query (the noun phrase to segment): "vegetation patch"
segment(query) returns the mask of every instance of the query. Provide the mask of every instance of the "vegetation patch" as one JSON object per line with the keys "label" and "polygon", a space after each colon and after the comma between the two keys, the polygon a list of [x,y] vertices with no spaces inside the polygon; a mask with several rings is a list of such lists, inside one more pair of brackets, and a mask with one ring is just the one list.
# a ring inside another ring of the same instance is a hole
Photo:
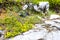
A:
{"label": "vegetation patch", "polygon": [[[0,24],[3,25],[3,23],[5,27],[4,30],[6,30],[5,33],[5,38],[13,37],[17,35],[27,31],[33,27],[33,24],[28,24],[30,23],[26,22],[23,24],[16,19],[18,18],[12,17],[8,18],[8,17],[4,19],[1,21],[0,19]],[[2,29],[1,26],[0,29]]]}

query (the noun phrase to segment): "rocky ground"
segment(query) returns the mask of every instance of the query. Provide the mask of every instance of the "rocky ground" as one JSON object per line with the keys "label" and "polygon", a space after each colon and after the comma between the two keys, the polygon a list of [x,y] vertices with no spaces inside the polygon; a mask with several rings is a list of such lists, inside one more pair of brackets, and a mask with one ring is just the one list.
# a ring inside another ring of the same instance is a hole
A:
{"label": "rocky ground", "polygon": [[45,22],[41,24],[35,24],[35,27],[32,29],[26,32],[21,35],[19,35],[13,38],[7,39],[10,40],[60,40],[60,16],[58,15],[52,15],[48,18],[50,19],[46,19],[42,20]]}

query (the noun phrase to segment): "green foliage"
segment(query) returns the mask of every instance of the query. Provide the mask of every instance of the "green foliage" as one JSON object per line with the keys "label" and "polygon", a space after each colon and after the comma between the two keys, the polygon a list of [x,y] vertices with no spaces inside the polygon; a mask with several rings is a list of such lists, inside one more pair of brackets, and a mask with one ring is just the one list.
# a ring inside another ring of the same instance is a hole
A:
{"label": "green foliage", "polygon": [[40,23],[41,22],[41,18],[37,18],[39,17],[36,15],[32,16],[31,16],[28,21],[28,22],[33,24]]}
{"label": "green foliage", "polygon": [[11,2],[13,1],[16,2],[20,2],[22,0],[7,0]]}
{"label": "green foliage", "polygon": [[51,8],[60,7],[60,0],[48,0],[50,4],[50,6]]}
{"label": "green foliage", "polygon": [[21,2],[21,0],[0,0],[0,3],[4,2],[8,2],[6,1],[11,2]]}
{"label": "green foliage", "polygon": [[46,0],[32,0],[32,3],[37,4],[42,1],[48,1]]}
{"label": "green foliage", "polygon": [[0,0],[0,4],[2,1],[3,0]]}
{"label": "green foliage", "polygon": [[[27,31],[33,27],[33,25],[28,23],[29,22],[26,22],[23,24],[16,19],[18,18],[12,17],[7,17],[1,21],[0,19],[0,23],[5,25],[5,29],[7,32],[5,34],[5,38],[13,37],[17,35]],[[2,29],[1,27],[0,29]]]}
{"label": "green foliage", "polygon": [[19,6],[12,6],[12,11],[19,12],[20,10]]}
{"label": "green foliage", "polygon": [[35,4],[37,4],[41,1],[39,0],[38,0],[31,1]]}
{"label": "green foliage", "polygon": [[[33,24],[36,24],[36,23],[41,23],[42,21],[41,21],[41,18],[39,18],[41,16],[41,17],[47,17],[42,14],[34,11],[30,11],[30,10],[28,10],[30,14],[31,13],[31,15],[24,18],[23,18],[22,17],[19,16],[17,19],[16,17],[13,17],[12,12],[11,13],[8,13],[9,15],[12,15],[12,16],[9,17],[8,16],[6,18],[3,19],[0,19],[0,24],[4,24],[5,28],[7,31],[5,35],[5,38],[13,37],[17,35],[27,31],[33,27]],[[2,3],[2,2],[8,2],[8,4],[5,4],[8,10],[7,12],[10,12],[10,10],[12,11],[19,12],[20,11],[20,7],[22,7],[22,5],[19,4],[19,2],[23,1],[23,0],[8,0],[8,1],[5,0],[0,0],[0,3]],[[60,0],[48,0],[50,2],[50,6],[53,8],[53,7],[55,7],[55,6],[60,6]],[[24,0],[24,2],[28,2],[28,1],[34,3],[34,4],[38,4],[39,2],[41,2],[41,1],[47,1],[47,0],[29,0],[27,1],[27,0]],[[49,16],[51,14],[55,12],[50,12],[48,13]],[[24,14],[25,12],[23,12],[21,11],[23,16],[24,15],[25,16],[25,14]],[[4,28],[0,27],[1,30]],[[15,6],[13,2],[15,2]],[[9,10],[9,9],[11,9]],[[37,14],[39,14],[37,15]],[[19,18],[19,17],[21,17]],[[20,19],[18,20],[18,19]],[[12,3],[12,4],[11,3]]]}
{"label": "green foliage", "polygon": [[0,0],[0,3],[2,3],[6,0]]}
{"label": "green foliage", "polygon": [[25,23],[26,21],[30,24],[42,23],[41,22],[41,18],[38,18],[38,16],[41,17],[39,15],[35,15],[33,14],[32,16],[28,16],[24,18],[20,18],[21,20],[20,19],[21,23]]}
{"label": "green foliage", "polygon": [[[7,7],[5,8],[9,8],[14,11],[18,12],[22,6],[20,3],[25,2],[25,3],[28,2],[32,2],[33,4],[37,4],[42,1],[48,1],[50,4],[50,8],[56,8],[57,5],[58,9],[60,9],[60,0],[6,0],[8,1],[4,0],[0,0],[0,4],[1,3],[5,6]],[[14,8],[14,6],[15,6],[15,7]],[[17,10],[16,11],[16,9],[17,9]]]}
{"label": "green foliage", "polygon": [[15,0],[16,2],[20,2],[22,0]]}

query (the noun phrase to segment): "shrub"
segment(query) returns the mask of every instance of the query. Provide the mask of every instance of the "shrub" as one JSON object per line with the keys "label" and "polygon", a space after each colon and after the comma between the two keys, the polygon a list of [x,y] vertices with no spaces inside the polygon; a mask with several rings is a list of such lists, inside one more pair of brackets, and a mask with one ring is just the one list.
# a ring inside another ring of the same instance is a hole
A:
{"label": "shrub", "polygon": [[[33,27],[33,25],[32,24],[28,24],[28,22],[25,22],[23,25],[22,23],[18,21],[16,17],[7,17],[3,19],[2,22],[0,20],[0,24],[4,24],[6,32],[5,34],[5,38],[8,38],[13,37],[17,35],[27,31]],[[1,29],[1,28],[0,27],[0,29]]]}
{"label": "shrub", "polygon": [[32,3],[37,4],[42,1],[48,1],[46,0],[33,0]]}
{"label": "shrub", "polygon": [[50,7],[53,8],[60,7],[60,0],[48,0],[50,4]]}
{"label": "shrub", "polygon": [[7,2],[7,1],[11,2],[15,2],[13,1],[17,2],[21,2],[21,0],[0,0],[0,3]]}
{"label": "shrub", "polygon": [[3,29],[0,25],[0,30],[4,30]]}

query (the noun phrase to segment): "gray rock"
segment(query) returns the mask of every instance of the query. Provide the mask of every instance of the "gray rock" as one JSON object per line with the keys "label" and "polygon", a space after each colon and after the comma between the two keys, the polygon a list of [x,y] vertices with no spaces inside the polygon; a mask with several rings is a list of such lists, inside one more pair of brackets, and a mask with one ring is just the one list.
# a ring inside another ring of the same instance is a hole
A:
{"label": "gray rock", "polygon": [[49,8],[49,2],[39,2],[39,8],[42,12],[43,10],[43,13],[48,12]]}
{"label": "gray rock", "polygon": [[53,24],[52,27],[56,27],[59,31],[60,29],[60,24]]}
{"label": "gray rock", "polygon": [[26,4],[21,8],[24,10],[26,10],[28,7],[28,5]]}
{"label": "gray rock", "polygon": [[52,15],[51,15],[49,19],[55,19],[60,18],[60,16],[55,14],[54,14]]}
{"label": "gray rock", "polygon": [[33,6],[35,11],[40,12],[42,11],[37,7],[39,6],[35,5]]}
{"label": "gray rock", "polygon": [[54,25],[55,23],[56,22],[52,21],[47,20],[46,22],[45,20],[45,24],[49,24]]}
{"label": "gray rock", "polygon": [[53,31],[49,33],[48,33],[45,38],[45,40],[60,40],[60,31]]}
{"label": "gray rock", "polygon": [[41,24],[35,24],[35,27],[39,28],[43,28]]}
{"label": "gray rock", "polygon": [[60,20],[58,19],[56,20],[51,20],[57,23],[60,23]]}

